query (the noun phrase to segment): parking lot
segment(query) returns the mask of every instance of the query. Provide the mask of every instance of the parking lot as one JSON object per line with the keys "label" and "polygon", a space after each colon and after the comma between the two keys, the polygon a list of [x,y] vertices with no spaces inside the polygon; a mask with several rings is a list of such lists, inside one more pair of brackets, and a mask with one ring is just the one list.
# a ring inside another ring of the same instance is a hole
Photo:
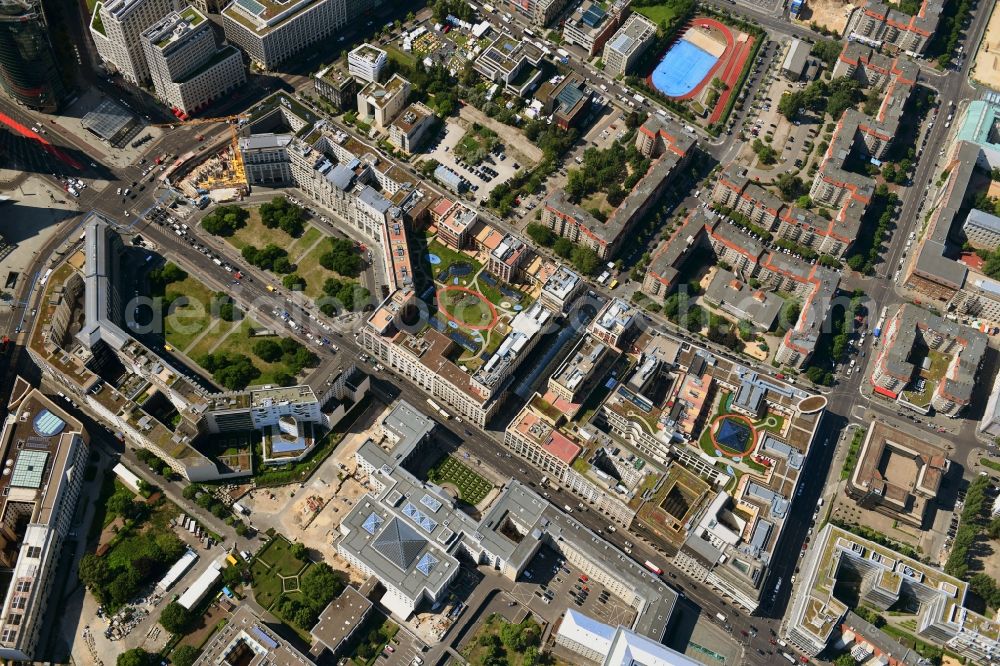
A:
{"label": "parking lot", "polygon": [[784,94],[805,87],[806,82],[790,82],[778,73],[778,65],[785,52],[779,49],[764,77],[756,99],[751,104],[745,122],[745,137],[748,142],[745,147],[743,157],[745,162],[750,163],[754,158],[751,144],[756,137],[766,141],[770,137],[770,145],[778,151],[778,162],[771,166],[755,165],[763,171],[785,172],[806,168],[812,145],[822,125],[816,122],[790,121],[778,112],[778,103]]}
{"label": "parking lot", "polygon": [[636,614],[634,609],[566,561],[555,550],[543,545],[512,590],[512,597],[536,614],[552,621],[563,613],[565,608],[571,608],[607,624],[631,626]]}
{"label": "parking lot", "polygon": [[508,149],[501,139],[496,148],[478,166],[460,160],[454,153],[455,146],[461,141],[468,131],[463,121],[449,120],[436,139],[432,139],[427,148],[426,158],[433,159],[450,169],[466,180],[475,198],[481,201],[487,198],[492,190],[499,184],[509,179],[523,166],[514,155],[508,153]]}

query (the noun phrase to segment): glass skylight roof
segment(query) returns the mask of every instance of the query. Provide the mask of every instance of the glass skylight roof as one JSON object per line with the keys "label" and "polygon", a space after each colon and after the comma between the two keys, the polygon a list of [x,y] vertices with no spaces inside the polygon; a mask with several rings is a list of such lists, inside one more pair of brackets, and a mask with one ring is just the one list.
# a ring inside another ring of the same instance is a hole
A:
{"label": "glass skylight roof", "polygon": [[440,561],[429,552],[425,553],[416,566],[417,569],[426,576],[430,575],[434,567]]}
{"label": "glass skylight roof", "polygon": [[373,512],[365,520],[362,526],[369,534],[374,535],[383,523],[382,517]]}
{"label": "glass skylight roof", "polygon": [[423,529],[428,533],[432,533],[437,526],[437,522],[433,520],[417,508],[411,502],[407,502],[403,507],[402,512],[408,517],[413,520]]}
{"label": "glass skylight roof", "polygon": [[436,512],[441,508],[442,504],[439,500],[428,494],[424,494],[420,501],[421,504],[429,508],[432,512]]}

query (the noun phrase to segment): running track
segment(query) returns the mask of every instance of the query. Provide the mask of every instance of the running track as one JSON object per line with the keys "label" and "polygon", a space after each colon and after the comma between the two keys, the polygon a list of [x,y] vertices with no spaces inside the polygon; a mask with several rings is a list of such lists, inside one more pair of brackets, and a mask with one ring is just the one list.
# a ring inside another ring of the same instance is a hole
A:
{"label": "running track", "polygon": [[0,113],[0,122],[24,137],[37,141],[49,153],[67,165],[81,172],[84,167],[74,159],[66,154],[42,136],[33,132],[27,127],[1,112]]}
{"label": "running track", "polygon": [[[709,124],[717,122],[721,117],[739,79],[747,58],[751,51],[756,38],[747,34],[747,41],[737,43],[729,27],[717,20],[704,17],[697,17],[691,21],[685,31],[698,27],[710,27],[716,29],[724,35],[727,43],[726,48],[722,55],[700,83],[687,94],[674,98],[681,100],[689,99],[697,96],[708,83],[717,77],[726,84],[727,89],[721,93],[719,99],[708,120]],[[652,83],[651,74],[646,79],[647,84],[651,89],[656,90]],[[667,50],[673,46],[671,43]]]}

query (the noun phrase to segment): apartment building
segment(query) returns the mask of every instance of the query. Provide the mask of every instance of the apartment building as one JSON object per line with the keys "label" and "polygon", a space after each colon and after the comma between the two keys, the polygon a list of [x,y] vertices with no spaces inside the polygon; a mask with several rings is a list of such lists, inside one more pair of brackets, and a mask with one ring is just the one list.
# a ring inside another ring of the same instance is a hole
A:
{"label": "apartment building", "polygon": [[394,118],[402,111],[406,104],[411,90],[410,82],[395,73],[385,84],[374,82],[368,84],[357,93],[358,114],[359,118],[370,123],[380,130],[385,130]]}
{"label": "apartment building", "polygon": [[496,247],[490,252],[487,264],[487,270],[503,282],[512,283],[520,281],[522,270],[527,261],[534,255],[533,251],[519,238],[513,234],[507,233]]}
{"label": "apartment building", "polygon": [[413,102],[406,107],[392,122],[389,126],[389,143],[396,148],[404,153],[409,154],[416,152],[423,143],[431,130],[437,127],[437,118],[431,109],[421,102]]}
{"label": "apartment building", "polygon": [[180,8],[178,0],[112,0],[96,4],[90,26],[90,31],[99,56],[106,67],[117,72],[134,85],[144,85],[150,77],[141,35],[145,30],[168,14]]}
{"label": "apartment building", "polygon": [[645,51],[655,38],[657,28],[655,24],[647,18],[637,13],[632,13],[614,35],[605,44],[603,54],[604,72],[611,77],[615,77],[628,74],[637,60]]}
{"label": "apartment building", "polygon": [[[445,204],[442,213],[433,220],[437,229],[437,239],[446,245],[460,251],[468,246],[472,230],[478,220],[478,212],[459,202],[453,202],[444,198]],[[433,210],[431,218],[435,217]]]}
{"label": "apartment building", "polygon": [[938,569],[827,523],[817,534],[802,563],[798,586],[793,594],[785,625],[785,639],[806,656],[816,656],[836,638],[841,623],[849,608],[834,596],[834,588],[841,577],[858,583],[859,602],[884,611],[901,599],[906,598],[917,607],[914,634],[920,639],[941,647],[974,663],[990,663],[1000,651],[1000,624],[964,606],[969,584]]}
{"label": "apartment building", "polygon": [[589,325],[588,332],[596,339],[619,351],[628,351],[630,342],[637,332],[641,317],[640,309],[619,298],[613,298],[606,304]]}
{"label": "apartment building", "polygon": [[348,71],[351,76],[360,81],[367,83],[376,83],[380,81],[382,72],[388,63],[387,53],[383,50],[365,42],[348,52]]}
{"label": "apartment building", "polygon": [[190,115],[246,82],[245,68],[240,52],[230,45],[217,47],[211,25],[199,11],[192,7],[186,7],[182,11],[171,13],[144,31],[140,37],[156,96],[165,104],[184,115]]}
{"label": "apartment building", "polygon": [[832,219],[827,219],[809,211],[784,202],[768,190],[748,178],[746,169],[732,162],[723,170],[713,189],[712,200],[716,205],[744,216],[753,224],[766,230],[778,238],[794,242],[819,252],[839,258],[845,254],[857,237],[864,208],[864,203],[848,199],[843,206]]}
{"label": "apartment building", "polygon": [[600,379],[598,371],[604,367],[605,361],[610,358],[617,358],[617,354],[604,342],[586,334],[579,341],[560,366],[548,379],[548,390],[570,403],[581,404],[593,387],[594,380]]}
{"label": "apartment building", "polygon": [[555,271],[545,278],[539,298],[542,303],[549,309],[558,314],[566,314],[576,298],[585,290],[586,284],[578,274],[563,264],[559,264]]}
{"label": "apartment building", "polygon": [[0,562],[8,573],[2,587],[2,615],[0,621],[0,657],[12,661],[36,661],[41,630],[46,620],[52,583],[59,579],[58,571],[64,540],[78,526],[74,516],[89,452],[89,437],[80,423],[37,389],[32,388],[22,377],[16,377],[0,435],[8,471],[0,482],[2,490],[0,537],[4,546],[0,552]]}
{"label": "apartment building", "polygon": [[815,201],[837,208],[842,208],[854,200],[864,207],[870,203],[874,188],[874,179],[845,169],[845,162],[854,150],[860,150],[872,159],[882,160],[897,132],[901,118],[918,78],[919,70],[915,62],[904,56],[892,59],[873,53],[867,46],[847,43],[834,69],[836,75],[851,76],[884,95],[876,115],[870,117],[856,109],[847,109],[838,123],[810,190],[810,197]]}
{"label": "apartment building", "polygon": [[607,8],[591,0],[584,0],[573,11],[564,23],[562,35],[565,43],[577,45],[584,49],[589,57],[593,57],[602,51],[606,42],[617,30],[630,11],[629,7],[631,0],[616,0]]}
{"label": "apartment building", "polygon": [[657,156],[646,173],[616,209],[603,222],[568,198],[563,190],[555,190],[545,199],[542,208],[541,223],[559,235],[593,249],[601,260],[613,259],[636,222],[658,201],[662,193],[677,174],[681,173],[693,154],[695,139],[671,122],[657,119],[648,121],[642,139],[637,139],[637,147]]}
{"label": "apartment building", "polygon": [[[807,362],[814,350],[832,301],[839,286],[839,274],[818,264],[809,264],[792,256],[767,250],[762,243],[739,227],[712,212],[698,208],[691,212],[673,237],[662,245],[654,255],[643,281],[643,292],[662,303],[676,288],[679,271],[695,247],[709,247],[719,260],[728,264],[733,275],[743,281],[758,280],[766,291],[784,291],[799,296],[803,303],[799,319],[787,332],[774,358],[779,362],[799,369]],[[754,206],[755,214],[762,215],[767,206]]]}
{"label": "apartment building", "polygon": [[911,16],[891,5],[875,0],[868,0],[853,14],[846,31],[847,35],[868,40],[875,45],[890,44],[901,50],[918,54],[922,54],[938,27],[944,5],[943,0],[923,0],[917,13]]}
{"label": "apartment building", "polygon": [[981,332],[933,314],[914,305],[906,303],[900,306],[884,324],[882,334],[883,342],[871,375],[871,382],[876,392],[901,401],[905,405],[917,409],[932,407],[940,414],[955,417],[971,403],[978,373],[983,362],[989,338]]}
{"label": "apartment building", "polygon": [[411,290],[400,290],[393,294],[371,315],[362,331],[362,343],[368,351],[386,365],[407,376],[435,398],[442,400],[461,416],[482,427],[492,418],[507,396],[506,389],[513,380],[514,373],[540,339],[555,315],[537,302],[517,315],[511,322],[510,331],[487,363],[473,372],[463,369],[452,360],[456,341],[430,326],[416,330],[404,323],[408,313],[413,314],[417,303]]}
{"label": "apartment building", "polygon": [[271,70],[295,54],[315,43],[328,38],[346,26],[351,19],[355,17],[361,4],[344,0],[291,0],[284,2],[277,0],[236,0],[222,10],[223,26],[227,40],[240,47],[255,64],[264,70]]}

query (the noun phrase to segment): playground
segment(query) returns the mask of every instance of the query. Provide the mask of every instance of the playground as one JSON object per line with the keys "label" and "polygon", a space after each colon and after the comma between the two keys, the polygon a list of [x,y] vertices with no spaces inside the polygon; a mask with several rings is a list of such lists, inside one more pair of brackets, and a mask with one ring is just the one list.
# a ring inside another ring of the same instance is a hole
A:
{"label": "playground", "polygon": [[510,331],[510,323],[515,316],[534,302],[532,295],[515,286],[501,282],[484,268],[489,256],[482,252],[456,250],[438,241],[432,232],[427,239],[426,261],[434,283],[423,295],[423,300],[431,306],[430,325],[456,342],[461,349],[455,361],[469,372],[473,372],[482,366],[499,347]]}

